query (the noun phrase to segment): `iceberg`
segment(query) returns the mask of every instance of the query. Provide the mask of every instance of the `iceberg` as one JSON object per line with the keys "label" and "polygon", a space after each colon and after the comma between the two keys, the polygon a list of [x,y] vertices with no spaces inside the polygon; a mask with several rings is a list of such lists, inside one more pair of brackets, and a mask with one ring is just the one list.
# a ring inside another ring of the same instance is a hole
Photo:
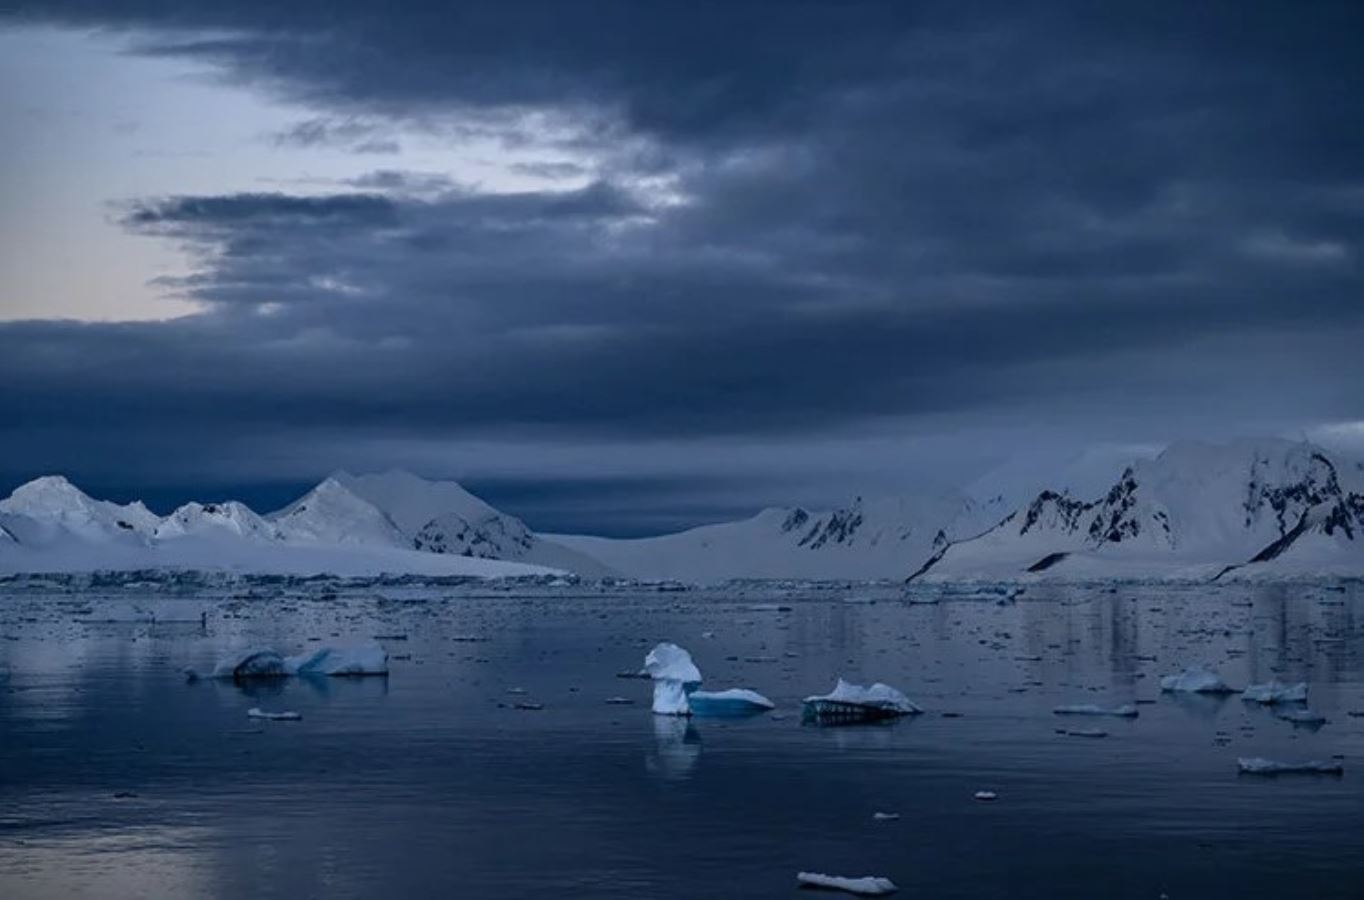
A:
{"label": "iceberg", "polygon": [[[214,679],[239,681],[297,676],[360,676],[388,674],[388,655],[378,643],[371,642],[361,644],[342,646],[324,646],[310,652],[287,657],[270,648],[253,648],[237,652],[220,660],[214,668],[210,677]],[[199,676],[192,670],[185,670],[191,682]]]}
{"label": "iceberg", "polygon": [[646,655],[643,672],[654,680],[654,692],[652,710],[655,715],[690,716],[692,712],[687,696],[701,684],[702,676],[687,650],[671,643],[664,642],[658,644]]}
{"label": "iceberg", "polygon": [[894,893],[897,889],[894,883],[888,878],[873,876],[866,876],[853,878],[800,871],[797,875],[797,882],[802,887],[816,888],[839,891],[861,896],[882,896]]}
{"label": "iceberg", "polygon": [[1161,690],[1165,692],[1182,692],[1212,694],[1224,694],[1235,693],[1234,689],[1229,686],[1214,672],[1202,666],[1192,666],[1181,673],[1162,677],[1160,681]]}
{"label": "iceberg", "polygon": [[352,645],[338,646],[324,646],[312,652],[286,658],[286,662],[296,675],[355,676],[388,675],[388,654],[376,641]]}
{"label": "iceberg", "polygon": [[1091,704],[1079,704],[1075,705],[1065,705],[1054,707],[1053,713],[1059,715],[1083,715],[1134,718],[1139,716],[1139,711],[1135,705],[1124,705],[1116,707],[1102,707]]}
{"label": "iceberg", "polygon": [[693,713],[699,716],[739,716],[767,711],[775,708],[775,704],[763,695],[751,690],[739,688],[734,688],[723,691],[711,692],[697,690],[690,693],[688,699]]}
{"label": "iceberg", "polygon": [[1330,774],[1339,775],[1343,774],[1343,764],[1336,762],[1309,761],[1299,762],[1282,762],[1257,757],[1253,758],[1238,758],[1238,771],[1243,774],[1268,775],[1291,774]]}
{"label": "iceberg", "polygon": [[869,687],[849,683],[840,678],[834,690],[828,694],[806,697],[803,702],[803,714],[806,719],[821,723],[858,722],[880,720],[922,713],[922,709],[910,701],[900,691],[881,683],[875,683]]}
{"label": "iceberg", "polygon": [[1269,682],[1249,685],[1241,695],[1241,699],[1245,701],[1271,705],[1283,703],[1301,703],[1307,701],[1307,685],[1305,681],[1293,684],[1285,684],[1273,679]]}
{"label": "iceberg", "polygon": [[1329,721],[1324,715],[1305,709],[1286,709],[1275,713],[1276,717],[1283,719],[1296,725],[1320,727]]}

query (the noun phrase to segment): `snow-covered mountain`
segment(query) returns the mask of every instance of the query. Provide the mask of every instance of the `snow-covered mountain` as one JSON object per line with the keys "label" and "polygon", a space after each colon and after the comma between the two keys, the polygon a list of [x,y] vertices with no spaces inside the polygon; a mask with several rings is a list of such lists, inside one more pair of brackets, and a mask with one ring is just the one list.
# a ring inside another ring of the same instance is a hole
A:
{"label": "snow-covered mountain", "polygon": [[0,503],[0,572],[58,572],[103,570],[186,569],[254,573],[364,575],[385,573],[433,575],[513,576],[551,574],[553,569],[501,559],[443,555],[421,551],[396,527],[384,512],[329,479],[280,514],[278,523],[262,517],[240,502],[188,503],[161,519],[140,503],[120,505],[91,498],[61,476],[45,476],[21,486]]}
{"label": "snow-covered mountain", "polygon": [[1051,577],[1213,577],[1225,571],[1241,570],[1243,574],[1364,573],[1364,490],[1354,461],[1335,462],[1323,449],[1307,443],[1263,439],[1220,445],[1191,442],[1173,444],[1154,459],[1139,461],[1124,469],[1106,492],[1094,498],[1076,497],[1065,491],[1045,490],[984,535],[949,545],[924,564],[922,575],[935,579],[998,578],[1045,572]]}
{"label": "snow-covered mountain", "polygon": [[699,527],[675,534],[637,539],[614,539],[553,534],[553,540],[601,561],[614,571],[631,577],[711,582],[739,578],[850,579],[901,578],[948,543],[980,532],[998,520],[1000,513],[958,494],[924,498],[890,498],[870,501],[858,498],[845,507],[817,513],[800,508],[769,508],[746,520]]}
{"label": "snow-covered mountain", "polygon": [[[1225,444],[1182,443],[1123,465],[1113,452],[1082,454],[1054,471],[1066,488],[1042,488],[1015,507],[986,479],[991,496],[980,498],[977,491],[928,497],[859,499],[839,509],[770,508],[748,519],[637,540],[535,533],[520,519],[497,510],[452,481],[430,481],[400,470],[364,476],[339,471],[284,508],[263,518],[240,502],[188,503],[162,519],[139,503],[123,505],[92,499],[59,475],[25,483],[0,503],[0,571],[55,571],[168,567],[263,572],[359,574],[394,573],[505,575],[570,571],[585,577],[613,576],[705,582],[744,578],[801,579],[1052,579],[1273,577],[1364,575],[1364,467],[1307,443],[1263,439]],[[1086,491],[1076,485],[1104,483],[1098,474],[1108,459],[1117,467],[1103,488]],[[1026,482],[1028,471],[1013,466],[992,484]]]}
{"label": "snow-covered mountain", "polygon": [[398,469],[364,476],[339,471],[299,500],[269,517],[287,537],[408,548],[435,554],[515,561],[564,569],[590,577],[609,573],[601,563],[533,533],[520,519],[497,510],[452,481],[432,481]]}

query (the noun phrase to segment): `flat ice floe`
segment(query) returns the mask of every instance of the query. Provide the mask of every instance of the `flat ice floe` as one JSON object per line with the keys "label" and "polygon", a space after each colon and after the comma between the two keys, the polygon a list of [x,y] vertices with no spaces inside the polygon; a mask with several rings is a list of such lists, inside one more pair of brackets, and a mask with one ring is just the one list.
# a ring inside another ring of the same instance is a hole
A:
{"label": "flat ice floe", "polygon": [[733,688],[723,691],[711,692],[696,690],[687,697],[693,713],[699,716],[714,716],[743,715],[775,709],[775,704],[766,697],[754,691],[740,688]]}
{"label": "flat ice floe", "polygon": [[1180,692],[1214,694],[1226,694],[1236,692],[1214,672],[1204,666],[1191,666],[1180,673],[1162,677],[1160,681],[1161,690],[1165,692]]}
{"label": "flat ice floe", "polygon": [[849,683],[840,678],[833,691],[825,695],[815,695],[804,698],[803,714],[805,718],[818,722],[828,723],[872,721],[922,713],[922,709],[897,690],[882,683],[875,683],[869,687]]}
{"label": "flat ice floe", "polygon": [[896,886],[889,878],[873,876],[865,876],[853,878],[800,871],[797,875],[797,882],[802,887],[840,891],[861,896],[878,896],[889,895],[897,890]]}
{"label": "flat ice floe", "polygon": [[302,719],[301,714],[294,711],[268,712],[258,708],[250,708],[247,713],[248,718],[273,721],[298,721]]}
{"label": "flat ice floe", "polygon": [[1130,718],[1139,717],[1139,711],[1135,705],[1123,705],[1115,707],[1103,707],[1092,704],[1059,705],[1053,709],[1053,713],[1059,715],[1073,715],[1104,716]]}
{"label": "flat ice floe", "polygon": [[1327,762],[1314,760],[1298,762],[1283,762],[1258,757],[1238,759],[1239,773],[1261,775],[1298,774],[1343,774],[1343,764],[1339,762]]}
{"label": "flat ice floe", "polygon": [[[210,678],[224,680],[246,680],[276,678],[295,676],[368,676],[388,674],[388,655],[378,643],[370,642],[352,645],[324,646],[310,652],[287,657],[271,648],[251,648],[233,653],[219,660],[211,674]],[[185,671],[192,681],[199,676],[192,670]]]}
{"label": "flat ice floe", "polygon": [[1242,700],[1264,704],[1297,703],[1307,702],[1307,686],[1306,682],[1287,684],[1274,680],[1269,682],[1249,685],[1241,695]]}

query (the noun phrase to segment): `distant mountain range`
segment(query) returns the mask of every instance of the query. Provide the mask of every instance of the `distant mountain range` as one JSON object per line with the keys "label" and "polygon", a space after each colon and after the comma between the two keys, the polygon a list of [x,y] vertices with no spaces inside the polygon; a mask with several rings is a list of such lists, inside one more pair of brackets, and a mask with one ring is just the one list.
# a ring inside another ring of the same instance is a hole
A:
{"label": "distant mountain range", "polygon": [[[1364,576],[1364,467],[1307,443],[1265,439],[1223,444],[1176,443],[1154,458],[1116,465],[1107,487],[1091,496],[1046,487],[1017,505],[1002,493],[982,500],[963,494],[908,498],[860,498],[834,511],[770,508],[748,519],[637,540],[539,534],[450,481],[432,481],[401,471],[359,476],[339,471],[281,510],[262,516],[236,501],[187,504],[162,518],[140,503],[123,505],[92,499],[61,476],[39,477],[0,502],[0,571],[31,572],[172,568],[313,574],[525,575],[569,572],[582,576],[713,582],[739,578],[963,580]],[[1086,483],[1097,483],[1092,456],[1086,460]]]}

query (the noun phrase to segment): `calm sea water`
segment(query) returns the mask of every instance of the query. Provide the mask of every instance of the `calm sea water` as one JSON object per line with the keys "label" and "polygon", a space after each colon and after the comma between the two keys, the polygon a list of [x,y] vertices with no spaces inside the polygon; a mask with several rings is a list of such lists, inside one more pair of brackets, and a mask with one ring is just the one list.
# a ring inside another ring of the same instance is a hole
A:
{"label": "calm sea water", "polygon": [[[0,896],[11,899],[49,897],[792,897],[797,870],[892,877],[906,897],[1364,898],[1364,588],[1340,587],[1032,589],[1012,604],[973,594],[907,604],[897,590],[749,589],[681,593],[397,588],[326,596],[285,592],[252,598],[23,592],[0,598]],[[183,666],[210,667],[220,650],[247,641],[293,652],[320,642],[378,637],[394,657],[389,678],[296,680],[248,690],[222,683],[185,683]],[[752,687],[777,701],[778,712],[742,720],[665,721],[649,714],[649,683],[622,677],[662,638],[690,648],[710,688]],[[1237,699],[1161,696],[1157,677],[1196,661],[1211,663],[1234,685],[1276,677],[1310,682],[1310,706],[1330,723],[1311,731]],[[897,685],[929,712],[889,725],[821,729],[800,724],[799,698],[829,690],[838,676]],[[1240,777],[1236,757],[1344,759],[1345,777]],[[1140,718],[1075,721],[1051,714],[1059,703],[1140,703]],[[302,722],[256,722],[245,715],[250,707],[301,712]],[[1103,728],[1104,739],[1059,734],[1074,727]],[[992,804],[972,799],[978,789],[998,792]]]}

